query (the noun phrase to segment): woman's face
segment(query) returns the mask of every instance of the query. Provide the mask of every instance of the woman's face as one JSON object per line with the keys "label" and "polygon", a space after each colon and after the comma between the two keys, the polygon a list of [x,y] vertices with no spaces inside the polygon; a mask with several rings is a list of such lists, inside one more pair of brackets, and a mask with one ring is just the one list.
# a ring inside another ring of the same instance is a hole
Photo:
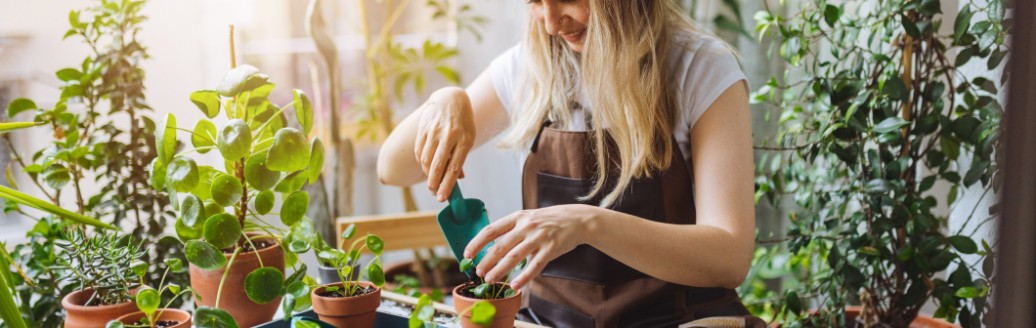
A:
{"label": "woman's face", "polygon": [[586,35],[587,24],[589,17],[589,0],[529,0],[529,6],[534,18],[540,21],[545,27],[547,33],[553,36],[562,38],[573,51],[582,52]]}

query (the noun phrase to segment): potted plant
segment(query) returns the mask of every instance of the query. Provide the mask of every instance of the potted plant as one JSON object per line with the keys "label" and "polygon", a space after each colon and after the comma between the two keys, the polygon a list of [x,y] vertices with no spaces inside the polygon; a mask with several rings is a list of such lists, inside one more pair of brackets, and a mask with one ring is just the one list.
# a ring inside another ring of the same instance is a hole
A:
{"label": "potted plant", "polygon": [[[193,322],[200,327],[234,320],[237,326],[250,327],[270,320],[276,311],[283,294],[304,289],[305,265],[298,263],[297,255],[309,251],[315,238],[311,222],[304,217],[309,201],[308,194],[300,190],[305,184],[314,182],[320,173],[323,162],[323,146],[319,139],[306,138],[314,122],[311,105],[303,91],[294,90],[294,101],[284,106],[275,106],[267,97],[275,86],[257,68],[243,64],[228,72],[216,90],[203,90],[192,93],[190,99],[210,119],[222,115],[228,121],[220,127],[206,119],[199,120],[192,129],[178,128],[175,115],[169,114],[158,126],[156,138],[157,157],[150,168],[154,188],[167,191],[179,214],[174,229],[184,242],[191,282],[199,309],[195,313]],[[216,149],[223,165],[216,167],[200,165],[192,158]],[[177,131],[188,132],[193,148],[177,153]],[[262,216],[270,213],[279,206],[279,217],[286,229],[266,223]],[[295,121],[302,130],[290,127],[284,113],[293,108]],[[302,300],[292,297],[289,311],[308,305],[308,299]],[[285,279],[285,265],[295,268],[295,273]],[[303,299],[309,294],[298,293]]]}
{"label": "potted plant", "polygon": [[103,230],[96,231],[88,235],[79,229],[69,229],[67,237],[54,243],[62,250],[63,256],[59,261],[59,265],[53,268],[60,271],[65,278],[64,283],[74,286],[74,291],[63,298],[61,303],[66,313],[64,326],[72,328],[102,327],[109,321],[137,310],[132,300],[133,296],[139,285],[136,274],[145,250],[141,244],[134,243],[131,237]]}
{"label": "potted plant", "polygon": [[[380,305],[381,288],[385,282],[380,260],[380,256],[384,248],[384,243],[377,235],[369,234],[356,240],[345,246],[355,235],[355,225],[351,225],[341,233],[342,249],[326,248],[320,251],[318,256],[327,263],[332,263],[337,270],[339,282],[328,283],[313,289],[311,298],[314,310],[322,320],[338,327],[373,327],[376,315],[375,311]],[[365,249],[372,253],[374,257],[367,262],[364,270],[369,281],[358,281],[361,271],[357,270],[361,252]]]}
{"label": "potted plant", "polygon": [[[167,284],[165,279],[170,272],[176,273],[186,271],[180,259],[172,258],[164,261],[166,268],[158,285],[158,289],[146,288],[141,289],[135,296],[135,303],[139,311],[124,315],[108,323],[106,328],[191,328],[191,315],[186,311],[170,308],[170,304],[181,296],[191,292],[190,288],[184,289],[174,283]],[[144,285],[144,280],[148,271],[148,263],[141,262],[131,266],[136,274],[141,278],[141,284]],[[172,296],[165,306],[160,308],[162,295],[166,291],[170,292]]]}
{"label": "potted plant", "polygon": [[[466,328],[481,327],[491,327],[496,328],[513,327],[516,316],[521,304],[521,290],[515,290],[505,283],[484,281],[481,277],[475,276],[473,281],[458,286],[453,289],[453,298],[454,308],[460,317],[462,326]],[[463,259],[460,264],[460,271],[467,272],[473,268],[472,259]],[[513,271],[512,275],[524,266],[525,260]],[[506,281],[510,281],[510,275]]]}
{"label": "potted plant", "polygon": [[[841,4],[816,1],[801,4],[801,11],[789,16],[767,11],[757,14],[757,31],[771,38],[781,57],[794,68],[788,76],[772,78],[753,98],[782,109],[776,144],[766,145],[757,196],[774,200],[781,194],[793,194],[795,203],[786,240],[801,285],[784,290],[777,319],[818,326],[885,325],[904,328],[912,323],[924,305],[934,300],[935,316],[967,327],[980,326],[988,313],[994,250],[976,232],[996,215],[996,208],[970,202],[953,204],[968,186],[979,190],[980,197],[997,188],[1002,178],[998,173],[996,153],[1002,112],[995,77],[967,73],[962,67],[972,65],[993,71],[1006,59],[1004,6],[996,0],[981,6],[966,3],[951,22],[937,0],[896,0]],[[950,226],[948,215],[938,207],[951,205],[968,219],[960,226]],[[860,307],[854,320],[846,308],[854,304]],[[953,23],[945,32],[939,27]]]}

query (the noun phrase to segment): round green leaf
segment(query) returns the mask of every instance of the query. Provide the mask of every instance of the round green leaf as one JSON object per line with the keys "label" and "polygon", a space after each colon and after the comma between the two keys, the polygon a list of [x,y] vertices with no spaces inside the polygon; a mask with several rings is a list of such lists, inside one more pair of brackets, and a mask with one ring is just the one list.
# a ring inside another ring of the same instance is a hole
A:
{"label": "round green leaf", "polygon": [[376,255],[380,255],[384,249],[384,243],[382,239],[377,236],[369,233],[366,237],[366,244],[368,248],[372,253]]}
{"label": "round green leaf", "polygon": [[308,177],[301,174],[305,171],[296,171],[283,178],[277,185],[274,189],[275,191],[283,193],[288,193],[300,190],[308,179]]}
{"label": "round green leaf", "polygon": [[480,325],[485,325],[487,326],[492,324],[494,317],[496,313],[496,309],[493,305],[488,302],[484,301],[479,301],[473,305],[471,313],[471,322]]}
{"label": "round green leaf", "polygon": [[241,92],[251,90],[266,84],[268,77],[260,73],[258,69],[250,65],[239,65],[228,72],[223,78],[216,89],[220,95],[228,97],[235,96]]}
{"label": "round green leaf", "polygon": [[375,262],[367,266],[367,275],[370,282],[380,287],[384,285],[385,281],[385,276],[382,268],[379,263]]}
{"label": "round green leaf", "polygon": [[177,235],[181,241],[188,241],[200,238],[201,236],[201,231],[200,227],[193,227],[186,224],[182,218],[176,220],[175,226],[175,230]]}
{"label": "round green leaf", "polygon": [[307,317],[298,316],[294,316],[296,317],[292,317],[291,326],[293,328],[321,328],[320,324],[308,320],[315,320]]}
{"label": "round green leaf", "polygon": [[299,239],[295,239],[297,240],[292,240],[289,244],[289,251],[300,254],[307,252],[311,247],[310,243],[307,241]]}
{"label": "round green leaf", "polygon": [[292,128],[281,128],[275,135],[274,140],[267,157],[266,166],[271,170],[283,172],[292,172],[306,169],[309,163],[311,154],[309,143],[304,134],[299,130]]}
{"label": "round green leaf", "polygon": [[972,254],[977,252],[978,250],[977,244],[970,238],[966,236],[962,235],[956,235],[948,238],[949,243],[956,249],[962,253],[967,254]]}
{"label": "round green leaf", "polygon": [[182,261],[178,258],[170,258],[164,260],[164,263],[169,270],[173,272],[180,272],[184,269]]}
{"label": "round green leaf", "polygon": [[181,289],[181,286],[177,284],[173,283],[169,283],[167,286],[168,290],[174,295],[179,293]]}
{"label": "round green leaf", "polygon": [[216,133],[216,127],[210,120],[202,119],[197,122],[191,138],[192,144],[195,148],[199,148],[198,153],[207,153],[210,149],[206,147],[211,147],[215,145]]}
{"label": "round green leaf", "polygon": [[219,95],[216,91],[208,90],[194,91],[190,96],[190,100],[209,118],[215,118],[218,114],[220,110],[220,105],[221,103]]}
{"label": "round green leaf", "polygon": [[242,194],[242,187],[240,182],[235,177],[225,174],[219,174],[212,182],[210,190],[212,199],[217,203],[223,206],[230,206],[239,201]]}
{"label": "round green leaf", "polygon": [[111,320],[106,324],[105,328],[123,328],[125,327],[123,323],[119,321],[115,320]]}
{"label": "round green leaf", "polygon": [[237,119],[232,119],[223,128],[217,136],[217,145],[224,159],[232,161],[240,159],[248,155],[252,141],[251,131],[247,124],[243,120]]}
{"label": "round green leaf", "polygon": [[249,157],[245,165],[245,175],[247,183],[257,190],[268,190],[274,187],[277,183],[281,176],[281,172],[273,171],[269,170],[266,166],[267,152],[263,152]]}
{"label": "round green leaf", "polygon": [[305,134],[309,133],[313,124],[313,112],[311,102],[302,90],[294,89],[294,101],[293,105],[295,110],[296,117]]}
{"label": "round green leaf", "polygon": [[460,271],[465,272],[473,268],[473,264],[472,259],[469,259],[465,258],[459,263],[459,267]]}
{"label": "round green leaf", "polygon": [[167,182],[178,192],[187,192],[193,189],[199,182],[199,175],[198,168],[194,160],[190,158],[182,156],[180,156],[173,159],[173,161],[168,165],[166,175]]}
{"label": "round green leaf", "polygon": [[147,274],[148,264],[147,262],[137,260],[137,261],[132,262],[130,266],[135,275],[139,277],[142,277]]}
{"label": "round green leaf", "polygon": [[[212,199],[211,192],[212,181],[219,175],[223,173],[217,171],[210,166],[198,166],[199,176],[199,183],[189,192],[203,201],[208,201]],[[207,211],[210,216],[213,213]]]}
{"label": "round green leaf", "polygon": [[241,227],[236,217],[223,213],[211,216],[205,222],[203,233],[205,240],[217,248],[221,249],[233,246],[241,238]]}
{"label": "round green leaf", "polygon": [[12,118],[16,115],[21,112],[39,108],[32,100],[24,98],[18,98],[9,103],[7,108],[7,112],[8,118]]}
{"label": "round green leaf", "polygon": [[324,162],[324,146],[319,138],[314,138],[314,139],[311,145],[311,152],[310,161],[307,170],[308,179],[309,179],[308,183],[313,184],[320,176]]}
{"label": "round green leaf", "polygon": [[196,195],[189,194],[180,202],[180,217],[184,224],[193,227],[197,227],[198,223],[200,223],[202,218],[207,218],[206,213],[203,205],[201,201]]}
{"label": "round green leaf", "polygon": [[272,267],[263,267],[253,271],[246,276],[245,283],[245,292],[249,299],[257,303],[262,304],[268,303],[274,300],[282,294],[283,283],[284,277],[282,272]]}
{"label": "round green leaf", "polygon": [[350,223],[350,225],[341,233],[342,240],[346,240],[350,239],[355,235],[356,227],[354,223]]}
{"label": "round green leaf", "polygon": [[224,213],[225,211],[224,207],[216,203],[212,202],[206,202],[204,207],[206,215],[202,217],[206,218],[213,215],[221,213]]}
{"label": "round green leaf", "polygon": [[200,240],[189,240],[185,246],[185,252],[187,260],[192,264],[203,270],[209,271],[221,268],[226,264],[226,257],[218,250],[208,243]]}
{"label": "round green leaf", "polygon": [[151,315],[157,310],[160,305],[161,300],[159,294],[156,290],[149,288],[139,291],[136,297],[136,302],[137,306],[140,310],[146,314]]}
{"label": "round green leaf", "polygon": [[225,311],[217,308],[212,308],[203,306],[195,310],[195,311],[192,317],[192,326],[198,328],[238,328],[238,325],[231,315]]}
{"label": "round green leaf", "polygon": [[161,121],[155,131],[155,142],[157,155],[163,163],[170,163],[170,162],[175,154],[177,141],[175,132],[176,124],[176,117],[170,113]]}
{"label": "round green leaf", "polygon": [[254,201],[255,210],[260,214],[265,214],[269,213],[272,209],[274,205],[275,200],[275,196],[274,191],[266,190],[259,193],[256,197]]}
{"label": "round green leaf", "polygon": [[287,286],[286,289],[287,294],[294,296],[296,298],[302,298],[308,296],[310,291],[309,287],[304,282],[300,281],[295,281]]}
{"label": "round green leaf", "polygon": [[166,171],[166,164],[159,159],[161,158],[155,157],[150,164],[148,168],[150,177],[150,182],[152,187],[157,190],[161,190],[165,189]]}
{"label": "round green leaf", "polygon": [[288,226],[291,226],[299,222],[305,214],[309,204],[309,195],[305,192],[297,191],[291,193],[285,198],[280,211],[281,222]]}

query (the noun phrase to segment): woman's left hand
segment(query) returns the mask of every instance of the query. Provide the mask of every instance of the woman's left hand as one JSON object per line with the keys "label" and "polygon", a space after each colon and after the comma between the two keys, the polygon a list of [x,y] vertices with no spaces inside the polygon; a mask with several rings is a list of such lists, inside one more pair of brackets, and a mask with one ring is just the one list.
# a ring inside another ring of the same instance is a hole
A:
{"label": "woman's left hand", "polygon": [[575,204],[569,204],[515,212],[490,224],[470,241],[464,252],[465,258],[472,258],[488,243],[495,240],[494,245],[488,249],[476,268],[476,273],[488,282],[495,282],[505,278],[523,259],[529,259],[525,267],[518,276],[511,281],[512,288],[519,289],[541,272],[547,263],[572,250],[579,245],[588,243],[588,237],[593,229],[594,218],[600,209],[594,206]]}

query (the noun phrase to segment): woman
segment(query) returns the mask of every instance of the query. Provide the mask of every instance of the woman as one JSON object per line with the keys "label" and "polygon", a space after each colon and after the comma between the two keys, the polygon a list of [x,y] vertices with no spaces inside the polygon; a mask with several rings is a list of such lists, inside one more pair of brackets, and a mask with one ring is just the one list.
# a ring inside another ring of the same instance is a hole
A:
{"label": "woman", "polygon": [[[562,327],[668,327],[706,317],[748,315],[732,289],[740,284],[750,268],[754,236],[753,167],[746,81],[732,52],[724,43],[695,29],[672,0],[531,0],[527,6],[531,15],[523,42],[498,57],[466,90],[454,87],[438,90],[388,137],[379,156],[378,173],[384,183],[403,186],[423,180],[440,202],[445,200],[461,173],[467,153],[510,127],[500,145],[516,149],[523,157],[523,209],[494,222],[471,241],[464,254],[469,259],[491,241],[495,241],[475,270],[488,281],[500,281],[524,258],[529,263],[510,284],[526,290],[528,308],[547,325]],[[755,322],[744,316],[739,324]]]}

